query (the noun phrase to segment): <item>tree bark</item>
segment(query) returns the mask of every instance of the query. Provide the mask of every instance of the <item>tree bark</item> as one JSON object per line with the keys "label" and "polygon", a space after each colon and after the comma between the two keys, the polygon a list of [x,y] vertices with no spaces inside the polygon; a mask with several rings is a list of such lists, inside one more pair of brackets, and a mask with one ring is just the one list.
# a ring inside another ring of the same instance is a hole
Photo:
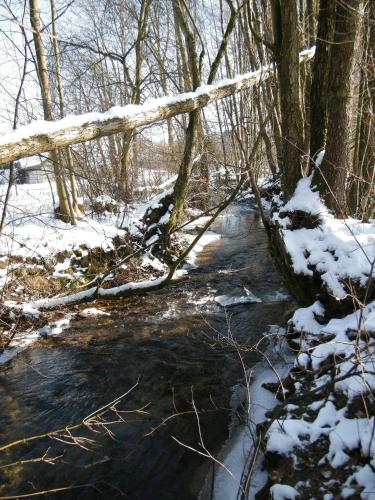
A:
{"label": "tree bark", "polygon": [[[40,85],[44,115],[45,120],[49,121],[53,120],[52,104],[47,67],[47,63],[44,48],[41,37],[41,26],[40,15],[39,0],[30,0],[30,20],[33,30],[33,34],[37,63],[38,77]],[[66,222],[72,222],[72,214],[69,206],[67,194],[56,150],[51,150],[50,157],[53,167],[57,190],[59,203],[57,216]]]}
{"label": "tree bark", "polygon": [[360,111],[358,123],[358,153],[355,158],[354,171],[354,177],[351,190],[352,198],[352,212],[355,216],[360,217],[366,220],[374,216],[374,211],[375,201],[374,197],[375,183],[375,26],[374,22],[375,16],[375,6],[374,2],[367,3],[364,34],[365,38],[364,45],[361,70]]}
{"label": "tree bark", "polygon": [[313,64],[313,74],[310,98],[310,158],[311,156],[310,168],[314,167],[313,159],[319,151],[324,148],[327,124],[327,111],[328,91],[329,73],[330,57],[334,31],[335,0],[320,0],[318,24],[318,29],[316,45],[316,51]]}
{"label": "tree bark", "polygon": [[334,38],[331,53],[331,60],[328,85],[327,118],[327,135],[324,159],[320,167],[316,169],[314,176],[313,183],[317,185],[321,196],[326,202],[327,206],[333,210],[338,216],[343,216],[346,211],[346,180],[351,168],[351,152],[350,148],[352,96],[353,90],[353,71],[356,40],[359,30],[359,10],[363,0],[351,0],[350,4],[345,4],[340,1],[336,1],[335,26]]}
{"label": "tree bark", "polygon": [[277,60],[277,69],[280,93],[281,123],[281,128],[283,144],[282,175],[282,187],[286,200],[292,195],[298,181],[302,175],[304,149],[303,117],[300,102],[299,48],[300,44],[298,29],[298,9],[297,2],[282,2],[278,0],[273,0],[272,5],[275,55]]}
{"label": "tree bark", "polygon": [[[54,55],[55,59],[57,87],[59,99],[60,114],[60,118],[64,118],[65,114],[65,100],[64,91],[61,79],[61,57],[59,44],[58,40],[56,23],[57,13],[54,0],[50,0],[52,31],[52,42]],[[71,215],[71,223],[75,225],[76,223],[76,216],[80,216],[82,215],[78,207],[76,182],[74,172],[74,166],[72,154],[69,145],[65,149],[66,160],[68,167],[71,195],[71,201],[65,184],[65,189]],[[60,170],[62,165],[60,162]],[[60,159],[63,157],[60,154]]]}

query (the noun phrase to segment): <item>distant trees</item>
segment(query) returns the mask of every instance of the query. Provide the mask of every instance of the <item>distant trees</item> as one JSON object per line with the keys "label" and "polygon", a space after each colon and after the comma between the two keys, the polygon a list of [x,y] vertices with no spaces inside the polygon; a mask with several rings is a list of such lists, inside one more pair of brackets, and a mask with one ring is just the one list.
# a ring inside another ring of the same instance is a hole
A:
{"label": "distant trees", "polygon": [[[167,142],[157,147],[165,153],[165,168],[174,168],[179,174],[174,194],[173,211],[169,224],[173,225],[182,213],[191,173],[200,178],[199,191],[194,195],[197,200],[209,185],[209,178],[214,168],[237,171],[239,177],[245,161],[237,137],[250,151],[261,125],[262,144],[256,156],[257,172],[263,170],[280,177],[285,200],[291,196],[299,179],[314,170],[314,182],[328,206],[338,213],[369,214],[372,197],[374,142],[374,53],[373,2],[366,2],[366,16],[361,13],[363,0],[320,0],[285,2],[277,0],[262,4],[256,1],[202,0],[200,9],[195,1],[133,0],[126,2],[109,1],[103,4],[80,0],[72,7],[81,16],[85,29],[59,34],[56,26],[57,12],[51,0],[51,24],[42,27],[37,0],[29,0],[37,67],[45,119],[94,110],[105,111],[113,105],[140,104],[146,99],[195,89],[202,82],[213,83],[216,79],[247,71],[272,62],[277,68],[277,82],[264,82],[254,92],[231,97],[217,105],[209,114],[200,112],[167,121]],[[52,154],[61,218],[73,222],[79,213],[74,172],[80,179],[81,187],[94,193],[103,192],[127,204],[132,201],[140,164],[140,146],[144,130],[137,129],[100,139]],[[316,42],[316,57],[312,66],[297,70],[300,50]],[[325,149],[324,162],[317,168],[314,159],[321,149]],[[208,18],[213,28],[202,30]]]}

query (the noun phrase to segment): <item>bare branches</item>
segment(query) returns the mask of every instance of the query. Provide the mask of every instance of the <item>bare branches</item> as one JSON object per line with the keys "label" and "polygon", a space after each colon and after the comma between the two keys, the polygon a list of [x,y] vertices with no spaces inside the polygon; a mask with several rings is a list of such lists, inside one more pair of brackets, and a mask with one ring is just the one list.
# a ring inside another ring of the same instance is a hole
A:
{"label": "bare branches", "polygon": [[[63,442],[66,444],[72,444],[77,445],[85,449],[96,442],[91,439],[73,435],[72,432],[85,427],[93,432],[102,429],[109,433],[109,426],[123,420],[121,416],[124,412],[129,413],[146,413],[145,409],[147,405],[138,409],[125,411],[121,410],[117,407],[139,384],[139,379],[134,385],[123,394],[102,407],[83,418],[80,422],[73,424],[44,433],[25,437],[6,444],[0,445],[0,453],[20,445],[45,438],[52,438]],[[115,414],[118,419],[114,422],[105,420],[103,417],[111,413]]]}
{"label": "bare branches", "polygon": [[[122,109],[118,116],[114,117],[110,110],[107,114],[97,115],[82,115],[75,118],[73,126],[70,118],[54,122],[43,132],[34,134],[31,126],[22,133],[21,128],[18,132],[17,139],[13,138],[11,134],[1,137],[0,148],[0,164],[19,158],[28,156],[71,144],[75,144],[153,123],[181,114],[205,107],[210,103],[251,87],[272,76],[274,72],[272,66],[267,66],[260,71],[240,76],[228,81],[224,81],[211,88],[203,87],[193,94],[189,93],[180,95],[175,98],[156,100],[152,103],[136,108]],[[313,52],[304,52],[300,57],[300,62],[304,63],[313,57]]]}

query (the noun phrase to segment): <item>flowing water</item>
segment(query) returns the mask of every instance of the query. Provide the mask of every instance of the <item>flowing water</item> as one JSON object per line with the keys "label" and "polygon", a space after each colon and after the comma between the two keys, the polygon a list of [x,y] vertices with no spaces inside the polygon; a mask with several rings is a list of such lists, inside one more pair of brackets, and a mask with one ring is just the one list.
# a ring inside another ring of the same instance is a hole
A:
{"label": "flowing water", "polygon": [[[198,259],[198,267],[190,272],[190,279],[154,294],[105,305],[110,316],[76,319],[61,336],[40,341],[0,368],[0,442],[4,443],[79,422],[86,416],[124,393],[138,381],[138,385],[118,404],[121,415],[107,414],[106,420],[122,420],[96,432],[80,429],[72,430],[72,435],[91,439],[96,443],[71,444],[71,438],[66,432],[65,443],[48,437],[18,446],[0,456],[0,496],[25,494],[53,488],[74,487],[45,497],[69,499],[119,498],[142,499],[197,499],[211,461],[178,443],[175,439],[202,452],[193,401],[199,415],[199,423],[205,446],[211,453],[216,454],[227,438],[232,415],[230,405],[233,386],[242,380],[242,368],[236,350],[220,338],[231,336],[246,346],[252,346],[272,324],[282,324],[290,306],[280,275],[276,270],[268,253],[266,236],[257,213],[242,205],[234,205],[212,227],[222,238],[204,248]],[[261,303],[240,304],[224,309],[213,299],[220,295],[245,296],[244,287],[261,299]],[[256,354],[245,354],[248,367],[257,360]],[[54,465],[39,459],[57,457]]]}

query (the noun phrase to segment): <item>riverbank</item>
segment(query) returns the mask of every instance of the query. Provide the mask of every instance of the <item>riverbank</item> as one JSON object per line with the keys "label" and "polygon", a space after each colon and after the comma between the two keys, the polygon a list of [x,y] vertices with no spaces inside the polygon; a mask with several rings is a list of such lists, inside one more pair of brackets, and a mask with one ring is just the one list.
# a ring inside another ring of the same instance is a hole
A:
{"label": "riverbank", "polygon": [[[279,260],[282,267],[291,269],[295,279],[305,287],[304,297],[316,297],[311,305],[296,310],[289,321],[287,331],[281,332],[276,342],[286,346],[289,353],[281,364],[272,357],[256,368],[254,383],[249,385],[247,427],[240,432],[240,438],[229,444],[229,452],[224,455],[223,462],[233,473],[234,478],[219,468],[214,489],[214,500],[235,499],[271,498],[279,500],[306,498],[362,498],[366,500],[375,495],[375,421],[373,416],[375,385],[375,306],[373,285],[375,254],[375,224],[352,219],[337,220],[326,208],[316,192],[311,190],[309,177],[300,181],[293,198],[284,206],[276,200],[270,220],[283,244],[283,254]],[[313,222],[308,228],[300,224],[305,220]]]}
{"label": "riverbank", "polygon": [[[269,413],[257,432],[263,435],[265,465],[268,475],[268,483],[257,497],[278,499],[319,497],[324,498],[359,498],[368,499],[375,495],[375,422],[373,412],[375,405],[375,303],[374,298],[375,228],[374,221],[366,223],[355,219],[336,219],[327,209],[311,186],[311,178],[307,177],[300,180],[290,201],[273,214],[273,222],[279,226],[293,271],[305,284],[310,283],[310,295],[317,298],[307,307],[298,309],[290,320],[286,338],[295,356],[294,366],[282,383],[271,386],[282,403]],[[295,214],[301,215],[314,223],[308,227],[301,227]]]}
{"label": "riverbank", "polygon": [[[0,439],[2,444],[39,432],[45,432],[77,422],[118,396],[124,394],[138,381],[138,385],[119,405],[121,420],[111,412],[109,432],[93,432],[85,426],[82,431],[72,433],[96,441],[88,451],[49,437],[13,448],[6,454],[0,454],[1,466],[42,456],[49,447],[48,457],[59,457],[54,465],[43,462],[24,463],[17,468],[1,469],[2,495],[20,494],[58,486],[77,484],[94,484],[102,493],[89,487],[62,493],[64,499],[90,499],[109,495],[119,499],[122,491],[133,499],[196,499],[211,465],[210,460],[176,442],[175,438],[185,445],[197,448],[199,441],[197,418],[192,405],[193,399],[198,411],[204,444],[215,456],[227,438],[231,414],[237,413],[237,406],[232,406],[232,386],[242,380],[243,372],[237,352],[228,341],[229,331],[241,342],[255,343],[271,324],[281,322],[292,306],[288,295],[267,251],[267,238],[257,213],[245,204],[231,206],[212,226],[217,239],[203,248],[189,273],[190,279],[181,281],[156,292],[105,304],[108,315],[73,318],[62,334],[41,338],[0,368]],[[250,351],[245,355],[247,365],[255,364],[260,355]],[[225,308],[215,299],[229,296],[234,304]],[[259,300],[251,302],[242,302],[247,290]]]}
{"label": "riverbank", "polygon": [[[86,207],[86,215],[73,226],[54,218],[53,193],[49,184],[17,185],[11,196],[5,227],[0,239],[0,286],[1,290],[0,337],[0,360],[7,360],[41,336],[56,335],[69,325],[70,319],[78,315],[90,314],[86,304],[69,306],[67,297],[82,294],[91,287],[99,287],[104,291],[127,287],[131,289],[141,285],[153,284],[168,274],[168,266],[153,255],[143,240],[142,228],[144,215],[150,206],[155,206],[164,195],[174,177],[153,190],[159,193],[143,201],[126,208],[107,198],[98,198],[92,205]],[[206,220],[196,209],[190,214],[194,221],[173,236],[176,250],[180,251],[191,243],[196,233],[196,228]],[[218,238],[217,234],[208,231],[200,240],[185,261],[193,268],[197,254],[208,244]],[[181,276],[185,271],[178,271],[175,276]],[[41,307],[53,303],[54,307]]]}

